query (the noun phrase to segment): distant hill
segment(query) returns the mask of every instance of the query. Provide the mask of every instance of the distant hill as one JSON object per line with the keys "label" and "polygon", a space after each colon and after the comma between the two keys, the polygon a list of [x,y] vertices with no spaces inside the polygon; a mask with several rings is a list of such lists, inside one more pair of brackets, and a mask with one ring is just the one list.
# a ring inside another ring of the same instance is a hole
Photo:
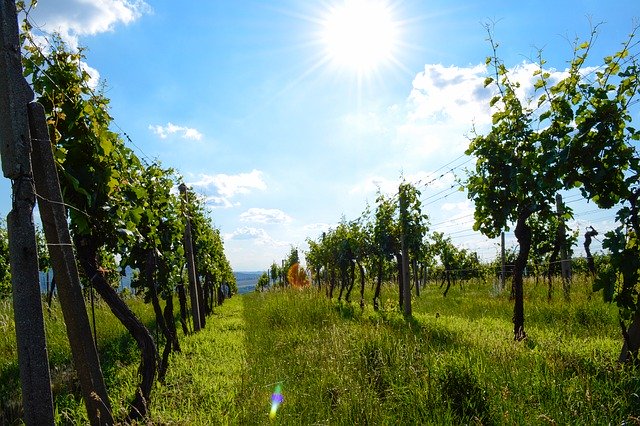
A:
{"label": "distant hill", "polygon": [[254,290],[256,285],[259,278],[264,272],[262,271],[252,271],[250,272],[234,272],[234,276],[235,276],[239,294],[243,294]]}
{"label": "distant hill", "polygon": [[[242,294],[253,291],[259,278],[263,273],[263,271],[250,272],[234,272],[234,276],[235,276],[239,293]],[[132,273],[128,270],[126,275],[121,277],[121,284],[119,290],[126,288],[130,288]],[[40,284],[41,292],[45,294],[47,286],[46,282],[47,282],[46,274],[40,272]],[[49,272],[49,282],[53,273]]]}

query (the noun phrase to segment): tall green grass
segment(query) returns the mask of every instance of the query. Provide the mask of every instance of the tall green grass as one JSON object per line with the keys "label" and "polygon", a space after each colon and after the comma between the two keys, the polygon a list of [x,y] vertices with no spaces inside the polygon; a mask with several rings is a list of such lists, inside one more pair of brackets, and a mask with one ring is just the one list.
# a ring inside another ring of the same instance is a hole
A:
{"label": "tall green grass", "polygon": [[[182,352],[173,354],[165,383],[155,385],[147,424],[188,425],[234,424],[326,424],[330,425],[375,424],[631,424],[640,414],[640,380],[637,370],[616,364],[621,342],[616,309],[589,292],[590,281],[576,278],[573,283],[571,303],[565,302],[559,293],[548,303],[544,286],[526,282],[525,327],[529,337],[523,342],[513,342],[510,294],[485,283],[465,283],[452,288],[445,299],[439,286],[431,282],[419,298],[413,298],[413,318],[405,319],[398,308],[395,284],[384,287],[380,312],[371,308],[371,288],[367,289],[367,303],[362,310],[356,302],[330,300],[316,289],[273,291],[236,296],[216,308],[205,329],[195,335],[181,336]],[[124,331],[111,321],[109,311],[102,306],[98,317],[101,360],[116,417],[122,418],[136,382],[137,350]],[[69,360],[62,322],[55,312],[46,318],[56,398],[57,420],[60,424],[85,424],[86,418]],[[20,405],[16,362],[12,360],[12,317],[8,305],[0,305],[0,393],[3,409]],[[274,418],[269,418],[273,394],[278,389],[284,399]],[[138,301],[130,301],[137,311],[153,327],[151,311]]]}
{"label": "tall green grass", "polygon": [[[111,404],[116,413],[126,413],[128,400],[132,398],[137,384],[136,371],[140,358],[135,342],[103,302],[96,301],[95,320],[99,355],[105,381],[109,391]],[[75,370],[73,366],[70,348],[67,338],[65,325],[59,304],[55,300],[51,309],[44,307],[45,330],[53,391],[56,422],[60,424],[84,424],[88,422]],[[11,300],[2,300],[0,304],[0,424],[19,424],[22,413],[22,406],[16,344],[15,327]],[[155,318],[151,306],[143,303],[140,298],[132,297],[127,299],[127,303],[136,314],[151,330],[155,330]],[[90,321],[94,314],[89,310]]]}
{"label": "tall green grass", "polygon": [[281,383],[284,402],[277,415],[277,422],[283,424],[604,424],[625,422],[640,414],[639,382],[637,372],[615,364],[621,344],[615,309],[585,290],[591,283],[575,279],[571,303],[564,302],[559,294],[550,304],[546,299],[546,289],[527,282],[526,327],[529,337],[525,342],[514,342],[511,323],[512,305],[507,291],[499,292],[484,283],[464,284],[451,290],[445,299],[436,285],[431,284],[414,303],[414,319],[404,320],[396,306],[394,288],[390,285],[383,296],[385,309],[376,313],[368,305],[362,310],[354,303],[330,301],[313,290],[248,295],[244,298],[248,365],[243,382],[253,384],[242,389],[241,423],[268,423],[269,397],[276,383]]}

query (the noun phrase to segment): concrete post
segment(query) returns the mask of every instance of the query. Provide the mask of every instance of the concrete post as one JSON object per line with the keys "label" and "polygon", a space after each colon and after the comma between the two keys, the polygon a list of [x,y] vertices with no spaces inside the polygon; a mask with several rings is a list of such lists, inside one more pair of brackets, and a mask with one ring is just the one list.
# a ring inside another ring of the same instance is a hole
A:
{"label": "concrete post", "polygon": [[44,108],[39,103],[30,103],[28,109],[33,148],[33,160],[35,186],[39,196],[38,205],[58,290],[59,297],[72,353],[74,366],[77,372],[87,413],[92,425],[106,425],[114,423],[96,348],[93,341],[70,235],[57,172],[47,128]]}
{"label": "concrete post", "polygon": [[401,183],[399,190],[399,207],[401,227],[401,239],[402,261],[402,293],[404,315],[408,317],[412,315],[411,296],[409,277],[409,255],[406,241],[407,225],[407,201]]}
{"label": "concrete post", "polygon": [[[195,333],[201,329],[200,315],[199,302],[199,298],[196,280],[196,276],[195,263],[193,253],[190,219],[187,214],[186,218],[186,222],[184,240],[184,246],[187,265],[189,284],[189,290],[190,296],[194,330]],[[187,186],[183,183],[182,183],[179,188],[185,207],[185,209],[188,204]]]}
{"label": "concrete post", "polygon": [[0,156],[4,176],[12,181],[12,209],[7,219],[14,312],[18,358],[24,411],[24,420],[27,425],[54,425],[53,402],[41,299],[40,295],[38,263],[33,212],[35,201],[31,163],[31,146],[28,124],[27,105],[33,98],[33,93],[22,74],[21,57],[15,0],[3,0],[0,9]]}

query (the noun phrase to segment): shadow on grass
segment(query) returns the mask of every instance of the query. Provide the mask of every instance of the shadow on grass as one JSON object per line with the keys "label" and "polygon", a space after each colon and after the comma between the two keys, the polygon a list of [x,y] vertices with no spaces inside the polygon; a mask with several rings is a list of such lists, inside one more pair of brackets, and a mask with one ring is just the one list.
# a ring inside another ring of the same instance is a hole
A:
{"label": "shadow on grass", "polygon": [[21,401],[21,396],[19,376],[19,370],[17,362],[6,365],[0,372],[0,424],[5,425],[20,424],[20,420],[23,415],[23,411]]}

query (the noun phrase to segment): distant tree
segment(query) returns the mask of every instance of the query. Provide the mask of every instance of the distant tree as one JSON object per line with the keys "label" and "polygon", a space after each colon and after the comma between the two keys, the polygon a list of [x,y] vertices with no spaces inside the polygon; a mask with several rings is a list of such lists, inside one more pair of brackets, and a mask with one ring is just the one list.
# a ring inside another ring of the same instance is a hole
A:
{"label": "distant tree", "polygon": [[269,275],[265,272],[259,277],[259,278],[256,284],[255,290],[258,291],[263,291],[269,287],[270,281]]}
{"label": "distant tree", "polygon": [[277,285],[277,281],[280,275],[280,268],[277,264],[277,263],[273,262],[269,270],[269,273],[272,285],[275,286]]}
{"label": "distant tree", "polygon": [[306,265],[310,269],[311,273],[311,281],[317,285],[319,289],[321,288],[322,280],[321,274],[323,270],[323,247],[321,242],[317,242],[307,237],[307,242],[309,249],[305,254]]}
{"label": "distant tree", "polygon": [[365,303],[364,298],[366,275],[365,264],[372,257],[373,251],[373,224],[370,218],[370,211],[368,205],[365,210],[358,219],[350,223],[350,238],[352,246],[353,261],[358,268],[360,279],[360,305],[362,309]]}
{"label": "distant tree", "polygon": [[409,274],[409,265],[419,258],[422,252],[423,240],[428,229],[428,216],[422,213],[420,197],[420,191],[413,185],[403,180],[399,187],[399,197],[400,205],[398,218],[405,251],[401,253],[400,260],[407,266],[406,278],[402,272],[403,266],[399,265],[400,274],[402,278],[399,281],[399,290],[400,306],[403,306],[405,315],[411,315],[411,294]]}
{"label": "distant tree", "polygon": [[400,230],[396,215],[398,206],[394,199],[385,196],[379,193],[376,202],[376,206],[373,230],[373,253],[376,259],[375,263],[377,271],[376,276],[376,284],[373,299],[373,305],[376,310],[379,308],[379,301],[382,283],[384,279],[385,266],[400,250],[400,245],[399,234]]}

